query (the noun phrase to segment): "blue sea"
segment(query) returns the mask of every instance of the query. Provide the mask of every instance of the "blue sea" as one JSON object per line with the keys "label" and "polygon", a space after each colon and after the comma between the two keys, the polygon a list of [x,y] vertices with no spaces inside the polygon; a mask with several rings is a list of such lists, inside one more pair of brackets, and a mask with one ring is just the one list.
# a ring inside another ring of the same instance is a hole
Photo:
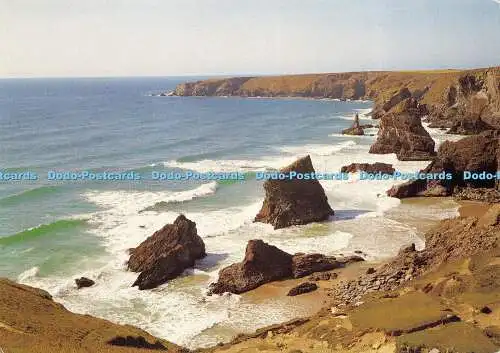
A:
{"label": "blue sea", "polygon": [[[342,136],[340,132],[351,125],[355,113],[360,113],[363,123],[375,123],[366,114],[371,110],[372,102],[345,102],[329,100],[203,97],[164,97],[157,94],[171,90],[186,78],[90,78],[86,79],[28,79],[0,80],[0,172],[38,175],[38,180],[0,181],[0,276],[45,289],[71,310],[141,327],[153,334],[190,347],[208,346],[228,339],[234,334],[308,314],[308,309],[290,298],[267,298],[257,302],[246,296],[206,297],[206,290],[221,268],[242,259],[247,240],[259,238],[290,252],[318,252],[335,255],[361,250],[373,261],[394,255],[401,246],[413,242],[422,248],[422,225],[456,212],[455,204],[402,204],[384,194],[394,181],[329,180],[321,182],[336,214],[329,222],[277,230],[268,225],[252,223],[263,201],[262,181],[255,178],[258,172],[276,170],[307,154],[311,156],[316,172],[335,173],[344,165],[356,162],[387,162],[404,171],[415,171],[425,166],[426,162],[398,162],[394,155],[368,155],[378,129],[368,129],[365,137]],[[127,252],[182,212],[194,222],[206,244],[208,256],[179,278],[150,292],[130,287],[137,275],[126,271]],[[48,172],[77,173],[84,171],[95,173],[136,173],[144,177],[139,180],[47,180]],[[246,180],[152,180],[152,172],[161,173],[243,173]],[[73,278],[87,276],[97,281],[95,287],[76,290]]]}

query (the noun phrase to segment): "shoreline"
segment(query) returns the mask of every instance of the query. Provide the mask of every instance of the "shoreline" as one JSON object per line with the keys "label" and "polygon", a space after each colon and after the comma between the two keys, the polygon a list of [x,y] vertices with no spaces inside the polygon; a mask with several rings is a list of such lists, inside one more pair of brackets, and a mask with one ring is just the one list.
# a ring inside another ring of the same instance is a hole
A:
{"label": "shoreline", "polygon": [[[243,294],[243,301],[248,300],[248,302],[253,303],[265,301],[272,297],[271,293],[283,293],[285,289],[282,288],[290,289],[292,284],[295,283],[303,282],[304,279],[300,280],[291,280],[282,286],[275,286],[272,284],[264,285],[264,288],[256,294],[254,295],[249,294],[247,299]],[[311,315],[318,311],[322,309],[322,306],[317,303],[318,300],[322,302],[326,299],[329,299],[324,297],[325,293],[318,295],[322,292],[321,290],[311,294],[306,294],[304,299],[298,298],[297,301],[303,303],[300,305],[304,308],[309,307],[310,309],[307,314]],[[212,328],[209,328],[204,331],[210,330]],[[438,221],[435,219],[434,223]]]}

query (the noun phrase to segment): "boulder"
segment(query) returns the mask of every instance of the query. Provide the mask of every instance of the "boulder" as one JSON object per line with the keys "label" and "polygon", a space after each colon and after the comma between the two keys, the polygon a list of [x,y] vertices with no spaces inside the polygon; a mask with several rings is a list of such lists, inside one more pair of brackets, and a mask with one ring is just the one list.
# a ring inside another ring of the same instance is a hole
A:
{"label": "boulder", "polygon": [[138,286],[140,290],[154,288],[178,276],[186,269],[194,266],[195,260],[206,257],[204,241],[197,234],[196,224],[188,219],[183,215],[179,215],[173,224],[168,224],[148,238],[136,248],[130,250],[131,255],[128,264],[128,268],[132,271],[141,273],[132,286]]}
{"label": "boulder", "polygon": [[319,254],[306,254],[300,253],[292,255],[260,240],[250,240],[247,245],[244,258],[242,262],[233,264],[223,269],[219,272],[219,277],[217,282],[210,285],[208,294],[221,294],[227,292],[238,294],[249,291],[269,282],[292,278],[299,278],[310,275],[316,272],[321,272],[344,267],[353,262],[362,260],[362,258],[356,257],[339,258],[329,257]]}
{"label": "boulder", "polygon": [[498,167],[498,150],[499,140],[496,134],[487,133],[479,135],[470,136],[455,142],[445,141],[440,147],[436,159],[425,168],[422,173],[438,175],[443,177],[447,174],[448,178],[435,178],[431,180],[413,180],[393,187],[387,191],[387,195],[392,197],[403,198],[417,196],[448,196],[460,191],[463,188],[495,188],[495,180],[475,179],[464,179],[464,172],[480,173],[483,172],[496,174]]}
{"label": "boulder", "polygon": [[342,134],[345,135],[349,135],[360,136],[364,135],[364,129],[360,126],[356,127],[351,127],[347,129],[342,130]]}
{"label": "boulder", "polygon": [[307,293],[314,291],[318,289],[318,286],[314,283],[309,282],[305,282],[293,288],[288,292],[287,296],[295,296]]}
{"label": "boulder", "polygon": [[435,143],[429,134],[422,125],[421,118],[427,111],[425,107],[419,104],[415,99],[411,98],[402,102],[389,113],[385,114],[381,119],[379,130],[376,142],[370,147],[370,153],[375,154],[381,154],[396,153],[399,160],[431,160],[435,155]]}
{"label": "boulder", "polygon": [[75,282],[78,289],[89,287],[93,286],[95,283],[94,281],[90,279],[85,277],[83,277],[75,279]]}
{"label": "boulder", "polygon": [[218,282],[210,285],[209,294],[220,294],[227,292],[238,294],[254,289],[265,283],[291,277],[292,275],[292,255],[285,252],[272,245],[266,243],[261,240],[250,240],[247,245],[244,258],[242,262],[233,264],[223,269],[219,273],[219,277]]}
{"label": "boulder", "polygon": [[294,278],[299,278],[307,276],[315,272],[319,272],[328,271],[337,268],[341,267],[339,261],[334,257],[330,257],[320,254],[295,254],[292,259],[292,273]]}
{"label": "boulder", "polygon": [[[275,229],[283,228],[294,225],[300,225],[327,220],[334,212],[328,203],[324,190],[318,180],[314,179],[306,180],[300,180],[297,178],[291,178],[284,180],[268,180],[264,183],[265,197],[262,207],[260,211],[255,218],[255,222],[271,223]],[[291,176],[291,171],[300,174],[311,174],[315,173],[310,156],[307,156],[300,159],[288,166],[280,170],[281,173]]]}
{"label": "boulder", "polygon": [[379,173],[393,175],[395,170],[391,164],[381,163],[377,162],[372,164],[366,163],[353,163],[349,165],[341,167],[341,173],[354,173],[360,171],[371,173]]}

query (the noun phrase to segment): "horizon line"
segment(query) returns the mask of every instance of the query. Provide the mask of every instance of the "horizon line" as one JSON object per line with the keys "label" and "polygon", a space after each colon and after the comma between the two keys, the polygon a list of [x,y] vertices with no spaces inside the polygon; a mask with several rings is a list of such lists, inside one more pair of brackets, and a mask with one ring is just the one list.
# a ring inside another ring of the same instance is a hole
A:
{"label": "horizon line", "polygon": [[316,75],[346,73],[379,72],[409,72],[442,71],[454,71],[475,70],[495,68],[500,67],[500,64],[493,66],[469,66],[449,68],[415,68],[393,69],[371,69],[349,70],[314,72],[277,73],[202,73],[174,74],[170,75],[166,74],[157,74],[145,75],[141,74],[121,75],[109,75],[61,76],[26,76],[22,75],[18,76],[0,76],[0,80],[9,80],[52,79],[112,79],[135,78],[173,78],[206,77],[262,77],[285,76]]}

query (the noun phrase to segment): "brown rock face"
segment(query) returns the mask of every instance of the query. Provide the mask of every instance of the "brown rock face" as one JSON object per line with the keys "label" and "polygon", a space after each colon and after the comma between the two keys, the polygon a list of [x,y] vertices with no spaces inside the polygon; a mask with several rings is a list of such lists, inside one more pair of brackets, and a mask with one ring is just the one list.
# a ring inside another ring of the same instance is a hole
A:
{"label": "brown rock face", "polygon": [[238,294],[249,291],[269,282],[290,278],[300,278],[316,272],[328,271],[334,269],[344,267],[350,263],[363,260],[357,257],[340,258],[330,257],[319,254],[300,254],[292,255],[260,240],[250,240],[247,245],[246,249],[245,256],[242,262],[233,264],[223,269],[219,273],[219,278],[217,282],[210,285],[209,294],[220,294],[227,292]]}
{"label": "brown rock face", "polygon": [[[283,228],[294,225],[301,225],[313,222],[324,221],[328,219],[334,212],[328,203],[324,190],[318,180],[301,180],[294,178],[291,180],[267,180],[264,184],[266,195],[262,208],[255,218],[255,222],[271,223],[275,229]],[[310,174],[315,173],[310,157],[307,156],[298,160],[292,164],[280,170],[281,173],[288,175],[292,172],[299,174]]]}
{"label": "brown rock face", "polygon": [[433,107],[432,112],[428,119],[431,123],[431,127],[450,127],[449,134],[456,134],[467,135],[478,134],[485,131],[500,128],[500,70],[497,68],[492,68],[484,71],[479,71],[475,70],[466,72],[459,77],[456,82],[449,86],[441,104],[437,104]]}
{"label": "brown rock face", "polygon": [[342,131],[342,134],[349,135],[364,135],[364,131],[360,124],[359,120],[359,116],[357,113],[355,116],[353,125],[349,128]]}
{"label": "brown rock face", "polygon": [[372,164],[366,163],[353,163],[347,166],[343,166],[341,169],[341,173],[354,173],[359,171],[363,171],[369,173],[379,173],[393,175],[395,170],[391,164],[381,163],[377,162]]}
{"label": "brown rock face", "polygon": [[85,277],[83,277],[75,279],[75,284],[76,284],[78,289],[79,289],[92,286],[96,283],[94,281],[90,279]]}
{"label": "brown rock face", "polygon": [[342,130],[342,134],[347,135],[359,136],[363,136],[364,135],[364,131],[362,127],[360,126],[356,127],[351,127],[347,129]]}
{"label": "brown rock face", "polygon": [[295,254],[292,259],[292,274],[294,278],[299,278],[307,276],[315,272],[319,272],[328,271],[337,268],[342,267],[340,262],[334,257],[328,257],[321,254]]}
{"label": "brown rock face", "polygon": [[265,283],[285,278],[291,277],[292,273],[292,255],[281,250],[260,240],[250,240],[247,245],[244,260],[239,263],[233,264],[223,269],[219,273],[219,279],[217,283],[211,284],[209,293],[220,294],[227,292],[238,294],[254,289]]}
{"label": "brown rock face", "polygon": [[387,192],[388,196],[403,198],[415,196],[448,196],[459,190],[457,187],[477,188],[495,188],[495,180],[482,180],[464,179],[464,172],[467,171],[477,173],[485,172],[495,174],[498,169],[498,149],[499,141],[497,135],[488,133],[480,135],[470,136],[455,142],[446,141],[441,145],[436,159],[420,172],[432,174],[449,173],[452,178],[443,180],[416,180],[395,186]]}
{"label": "brown rock face", "polygon": [[136,248],[131,250],[131,255],[128,264],[128,268],[135,272],[141,272],[133,286],[138,286],[140,290],[154,288],[178,276],[187,268],[194,266],[195,260],[205,257],[205,246],[202,239],[197,235],[196,224],[188,219],[184,215],[180,215],[173,224],[168,224],[148,238]]}
{"label": "brown rock face", "polygon": [[370,148],[370,153],[377,154],[381,154],[396,153],[399,160],[430,160],[435,154],[435,142],[421,124],[421,118],[426,112],[426,108],[418,103],[415,99],[411,98],[402,102],[381,118],[377,140]]}

